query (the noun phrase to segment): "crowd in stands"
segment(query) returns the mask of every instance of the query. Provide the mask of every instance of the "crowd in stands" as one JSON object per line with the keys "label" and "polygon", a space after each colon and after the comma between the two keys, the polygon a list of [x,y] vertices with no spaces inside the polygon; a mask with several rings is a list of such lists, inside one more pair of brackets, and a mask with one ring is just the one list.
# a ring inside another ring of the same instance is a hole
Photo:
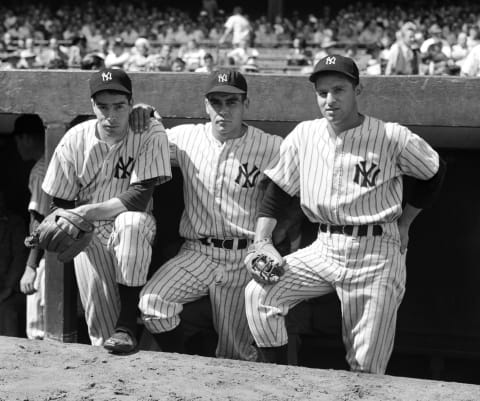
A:
{"label": "crowd in stands", "polygon": [[203,9],[196,15],[177,9],[154,6],[144,1],[105,1],[100,4],[89,2],[74,4],[65,0],[65,5],[54,7],[34,3],[8,7],[0,5],[0,43],[1,69],[24,68],[63,68],[94,69],[104,66],[115,66],[131,71],[191,71],[208,72],[218,65],[229,65],[245,72],[270,72],[309,73],[320,58],[333,53],[348,55],[355,58],[363,74],[375,75],[386,74],[454,75],[475,76],[480,75],[480,5],[473,2],[418,2],[400,5],[364,3],[353,3],[335,13],[329,6],[324,6],[307,15],[296,13],[269,21],[266,16],[253,17],[237,6],[232,12],[219,9],[216,0],[203,0]]}

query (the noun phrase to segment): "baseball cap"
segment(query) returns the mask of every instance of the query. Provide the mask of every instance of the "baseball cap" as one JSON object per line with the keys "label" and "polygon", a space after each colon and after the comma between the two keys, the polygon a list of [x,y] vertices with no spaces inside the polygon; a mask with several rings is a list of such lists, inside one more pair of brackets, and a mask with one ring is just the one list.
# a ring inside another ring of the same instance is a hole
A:
{"label": "baseball cap", "polygon": [[215,71],[210,75],[206,89],[206,95],[216,92],[226,93],[241,94],[247,94],[247,83],[243,75],[239,72],[234,70],[226,69],[221,69],[216,71]]}
{"label": "baseball cap", "polygon": [[319,74],[326,72],[337,72],[347,76],[353,79],[357,84],[359,81],[359,71],[357,66],[353,59],[344,56],[338,55],[330,55],[332,56],[327,56],[319,60],[315,66],[313,71],[309,78],[314,84]]}
{"label": "baseball cap", "polygon": [[132,85],[131,80],[124,70],[118,69],[106,68],[108,69],[102,69],[93,73],[89,80],[90,86],[91,98],[97,93],[105,90],[121,92],[130,95],[132,94]]}

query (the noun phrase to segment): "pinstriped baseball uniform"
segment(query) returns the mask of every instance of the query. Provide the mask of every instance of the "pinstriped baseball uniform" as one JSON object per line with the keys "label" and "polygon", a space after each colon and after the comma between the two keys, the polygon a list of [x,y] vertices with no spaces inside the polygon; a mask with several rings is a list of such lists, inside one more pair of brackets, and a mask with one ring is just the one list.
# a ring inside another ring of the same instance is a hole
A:
{"label": "pinstriped baseball uniform", "polygon": [[[393,123],[388,123],[366,116],[361,125],[336,135],[330,129],[325,118],[301,123],[286,137],[281,147],[280,161],[265,173],[289,195],[299,194],[303,211],[312,222],[334,225],[369,225],[367,235],[348,235],[320,231],[313,244],[286,257],[287,270],[277,285],[263,287],[253,281],[246,288],[246,312],[250,328],[258,345],[262,347],[282,346],[288,342],[284,319],[289,309],[303,300],[336,291],[342,304],[343,338],[347,351],[347,360],[352,370],[381,373],[385,371],[392,350],[396,321],[396,314],[405,290],[405,255],[400,254],[400,237],[396,221],[402,213],[402,174],[429,180],[439,169],[439,156],[426,142],[403,126]],[[382,225],[383,235],[372,235],[374,224]]]}
{"label": "pinstriped baseball uniform", "polygon": [[[61,140],[54,153],[46,174],[43,189],[52,196],[68,200],[75,200],[77,205],[89,203],[104,202],[126,191],[129,185],[156,178],[159,184],[171,179],[171,171],[167,138],[163,126],[159,123],[153,123],[145,134],[135,136],[131,130],[123,140],[111,146],[99,139],[96,133],[97,119],[84,122],[70,129]],[[145,283],[151,257],[151,246],[155,233],[155,222],[151,213],[152,201],[145,212],[125,212],[120,214],[113,220],[95,221],[95,237],[87,249],[75,258],[75,271],[92,345],[102,345],[104,341],[112,335],[119,312],[120,306],[117,283],[132,286],[140,286]]]}
{"label": "pinstriped baseball uniform", "polygon": [[[37,269],[37,274],[34,285],[36,292],[26,297],[26,333],[28,338],[33,339],[43,339],[44,335],[44,283],[45,268],[44,259],[42,258]],[[45,173],[46,167],[45,158],[42,156],[34,165],[29,175],[28,187],[31,194],[30,200],[28,206],[30,212],[34,211],[44,216],[49,213],[49,198],[45,192],[41,188]],[[30,232],[33,230],[31,226]]]}
{"label": "pinstriped baseball uniform", "polygon": [[224,249],[202,244],[198,239],[210,237],[221,239],[253,238],[256,215],[263,192],[260,184],[265,168],[278,157],[278,151],[282,138],[267,134],[249,125],[245,134],[239,138],[228,140],[223,143],[213,137],[211,123],[195,125],[182,125],[167,131],[171,147],[172,164],[180,167],[184,180],[185,209],[180,222],[180,234],[186,241],[178,255],[162,266],[143,288],[139,306],[144,318],[146,327],[154,333],[173,330],[179,323],[179,314],[182,310],[182,304],[196,300],[210,293],[215,328],[220,336],[216,352],[217,357],[252,360],[257,357],[245,317],[244,300],[244,289],[250,278],[243,264],[247,249]]}

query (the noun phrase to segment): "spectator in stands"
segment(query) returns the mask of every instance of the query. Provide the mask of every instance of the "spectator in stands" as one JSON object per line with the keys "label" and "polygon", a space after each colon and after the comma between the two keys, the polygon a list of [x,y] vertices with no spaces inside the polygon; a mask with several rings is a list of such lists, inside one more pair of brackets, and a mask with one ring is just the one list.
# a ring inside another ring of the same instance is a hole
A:
{"label": "spectator in stands", "polygon": [[368,57],[364,72],[365,75],[381,75],[383,72],[381,56],[381,47],[376,45],[371,45],[373,46],[368,47],[366,53]]}
{"label": "spectator in stands", "polygon": [[467,45],[469,49],[470,50],[474,48],[478,43],[479,45],[479,29],[477,26],[473,25],[468,28],[468,30]]}
{"label": "spectator in stands", "polygon": [[80,68],[83,70],[97,70],[101,69],[105,67],[104,62],[105,61],[101,54],[97,52],[91,52],[93,53],[88,53],[82,60],[80,64]]}
{"label": "spectator in stands", "polygon": [[[446,40],[441,37],[442,31],[438,24],[433,24],[429,29],[430,37],[424,41],[421,45],[420,50],[423,55],[427,55],[429,52],[428,50],[431,44],[441,43],[440,49],[447,58],[451,58],[451,48],[449,44]],[[432,48],[435,50],[437,47]]]}
{"label": "spectator in stands", "polygon": [[311,64],[311,58],[312,56],[311,51],[307,49],[307,44],[304,38],[297,37],[292,41],[292,45],[293,49],[287,56],[287,65],[292,66],[306,66]]}
{"label": "spectator in stands", "polygon": [[383,27],[374,19],[372,19],[367,26],[361,33],[358,38],[358,44],[369,46],[379,43],[381,38],[383,34]]}
{"label": "spectator in stands", "polygon": [[68,68],[68,62],[69,58],[68,51],[64,46],[60,46],[56,37],[52,37],[49,41],[49,46],[41,56],[43,60],[42,63],[44,65],[49,69],[64,69]]}
{"label": "spectator in stands", "polygon": [[77,36],[73,38],[72,43],[68,51],[68,66],[72,68],[77,68],[80,66],[83,59],[87,53],[87,44],[86,37],[82,36]]}
{"label": "spectator in stands", "polygon": [[260,70],[258,66],[257,59],[256,57],[249,57],[245,63],[240,67],[240,72],[245,73],[256,73],[260,72]]}
{"label": "spectator in stands", "polygon": [[417,26],[411,22],[405,22],[402,26],[399,32],[399,38],[390,48],[387,63],[385,70],[385,75],[414,75],[419,74],[420,58],[419,49],[415,46],[414,35]]}
{"label": "spectator in stands", "polygon": [[457,42],[452,47],[452,59],[455,63],[457,66],[461,67],[468,54],[470,49],[468,48],[467,41],[467,34],[463,32],[458,33]]}
{"label": "spectator in stands", "polygon": [[272,24],[266,22],[262,24],[259,24],[257,29],[255,32],[255,44],[261,45],[263,47],[276,47],[278,43],[277,36],[274,31]]}
{"label": "spectator in stands", "polygon": [[178,52],[178,56],[183,59],[186,64],[186,71],[194,71],[202,65],[206,50],[200,47],[195,39],[190,39],[185,46],[180,47]]}
{"label": "spectator in stands", "polygon": [[36,68],[40,67],[40,63],[38,57],[38,52],[35,46],[34,41],[32,37],[25,38],[25,45],[23,49],[19,53],[20,58],[17,64],[17,68],[22,69],[29,69]]}
{"label": "spectator in stands", "polygon": [[20,331],[25,319],[25,296],[21,294],[19,285],[24,269],[27,258],[27,254],[26,249],[23,243],[27,233],[25,221],[19,216],[9,211],[6,206],[5,197],[6,188],[3,184],[0,190],[0,250],[0,335],[9,336],[25,336],[25,333]]}
{"label": "spectator in stands", "polygon": [[480,44],[478,44],[472,48],[467,56],[463,62],[461,68],[460,75],[465,76],[472,77],[476,77],[480,76]]}
{"label": "spectator in stands", "polygon": [[242,7],[236,6],[233,11],[233,15],[228,18],[224,25],[225,30],[222,36],[219,41],[220,43],[224,43],[228,36],[232,34],[232,45],[235,46],[245,41],[249,42],[250,36],[251,28],[249,20],[242,14]]}
{"label": "spectator in stands", "polygon": [[423,60],[428,67],[426,71],[427,75],[449,75],[449,66],[448,61],[449,59],[442,50],[442,43],[437,41],[431,44],[428,48],[427,53]]}
{"label": "spectator in stands", "polygon": [[250,48],[247,41],[243,40],[237,44],[235,48],[227,53],[227,58],[228,58],[234,61],[234,66],[241,66],[246,63],[249,57],[253,56],[254,57],[258,57],[259,54],[257,50],[253,48]]}
{"label": "spectator in stands", "polygon": [[126,50],[122,37],[117,37],[114,41],[111,49],[107,55],[105,59],[105,68],[119,68],[124,69],[126,64],[130,57],[130,53]]}
{"label": "spectator in stands", "polygon": [[171,71],[174,72],[184,72],[185,70],[186,65],[183,59],[179,57],[176,57],[172,62],[171,67]]}
{"label": "spectator in stands", "polygon": [[124,30],[120,33],[120,35],[124,41],[125,44],[130,45],[134,44],[139,37],[139,36],[138,32],[134,29],[131,23],[127,23]]}
{"label": "spectator in stands", "polygon": [[153,58],[150,54],[150,43],[146,38],[140,37],[135,41],[135,45],[129,58],[125,65],[125,69],[129,71],[151,71],[152,69]]}
{"label": "spectator in stands", "polygon": [[206,53],[203,58],[203,65],[195,70],[195,72],[200,72],[211,73],[214,69],[214,59],[211,53]]}

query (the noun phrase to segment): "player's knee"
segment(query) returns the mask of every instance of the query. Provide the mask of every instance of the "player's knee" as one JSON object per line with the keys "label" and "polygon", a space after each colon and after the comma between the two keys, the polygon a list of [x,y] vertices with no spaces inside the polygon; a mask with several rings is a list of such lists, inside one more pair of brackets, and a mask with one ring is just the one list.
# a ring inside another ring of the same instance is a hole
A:
{"label": "player's knee", "polygon": [[144,212],[128,211],[119,214],[115,219],[115,225],[117,229],[123,229],[127,228],[132,229],[136,229],[140,228],[146,224],[148,218],[148,214]]}

